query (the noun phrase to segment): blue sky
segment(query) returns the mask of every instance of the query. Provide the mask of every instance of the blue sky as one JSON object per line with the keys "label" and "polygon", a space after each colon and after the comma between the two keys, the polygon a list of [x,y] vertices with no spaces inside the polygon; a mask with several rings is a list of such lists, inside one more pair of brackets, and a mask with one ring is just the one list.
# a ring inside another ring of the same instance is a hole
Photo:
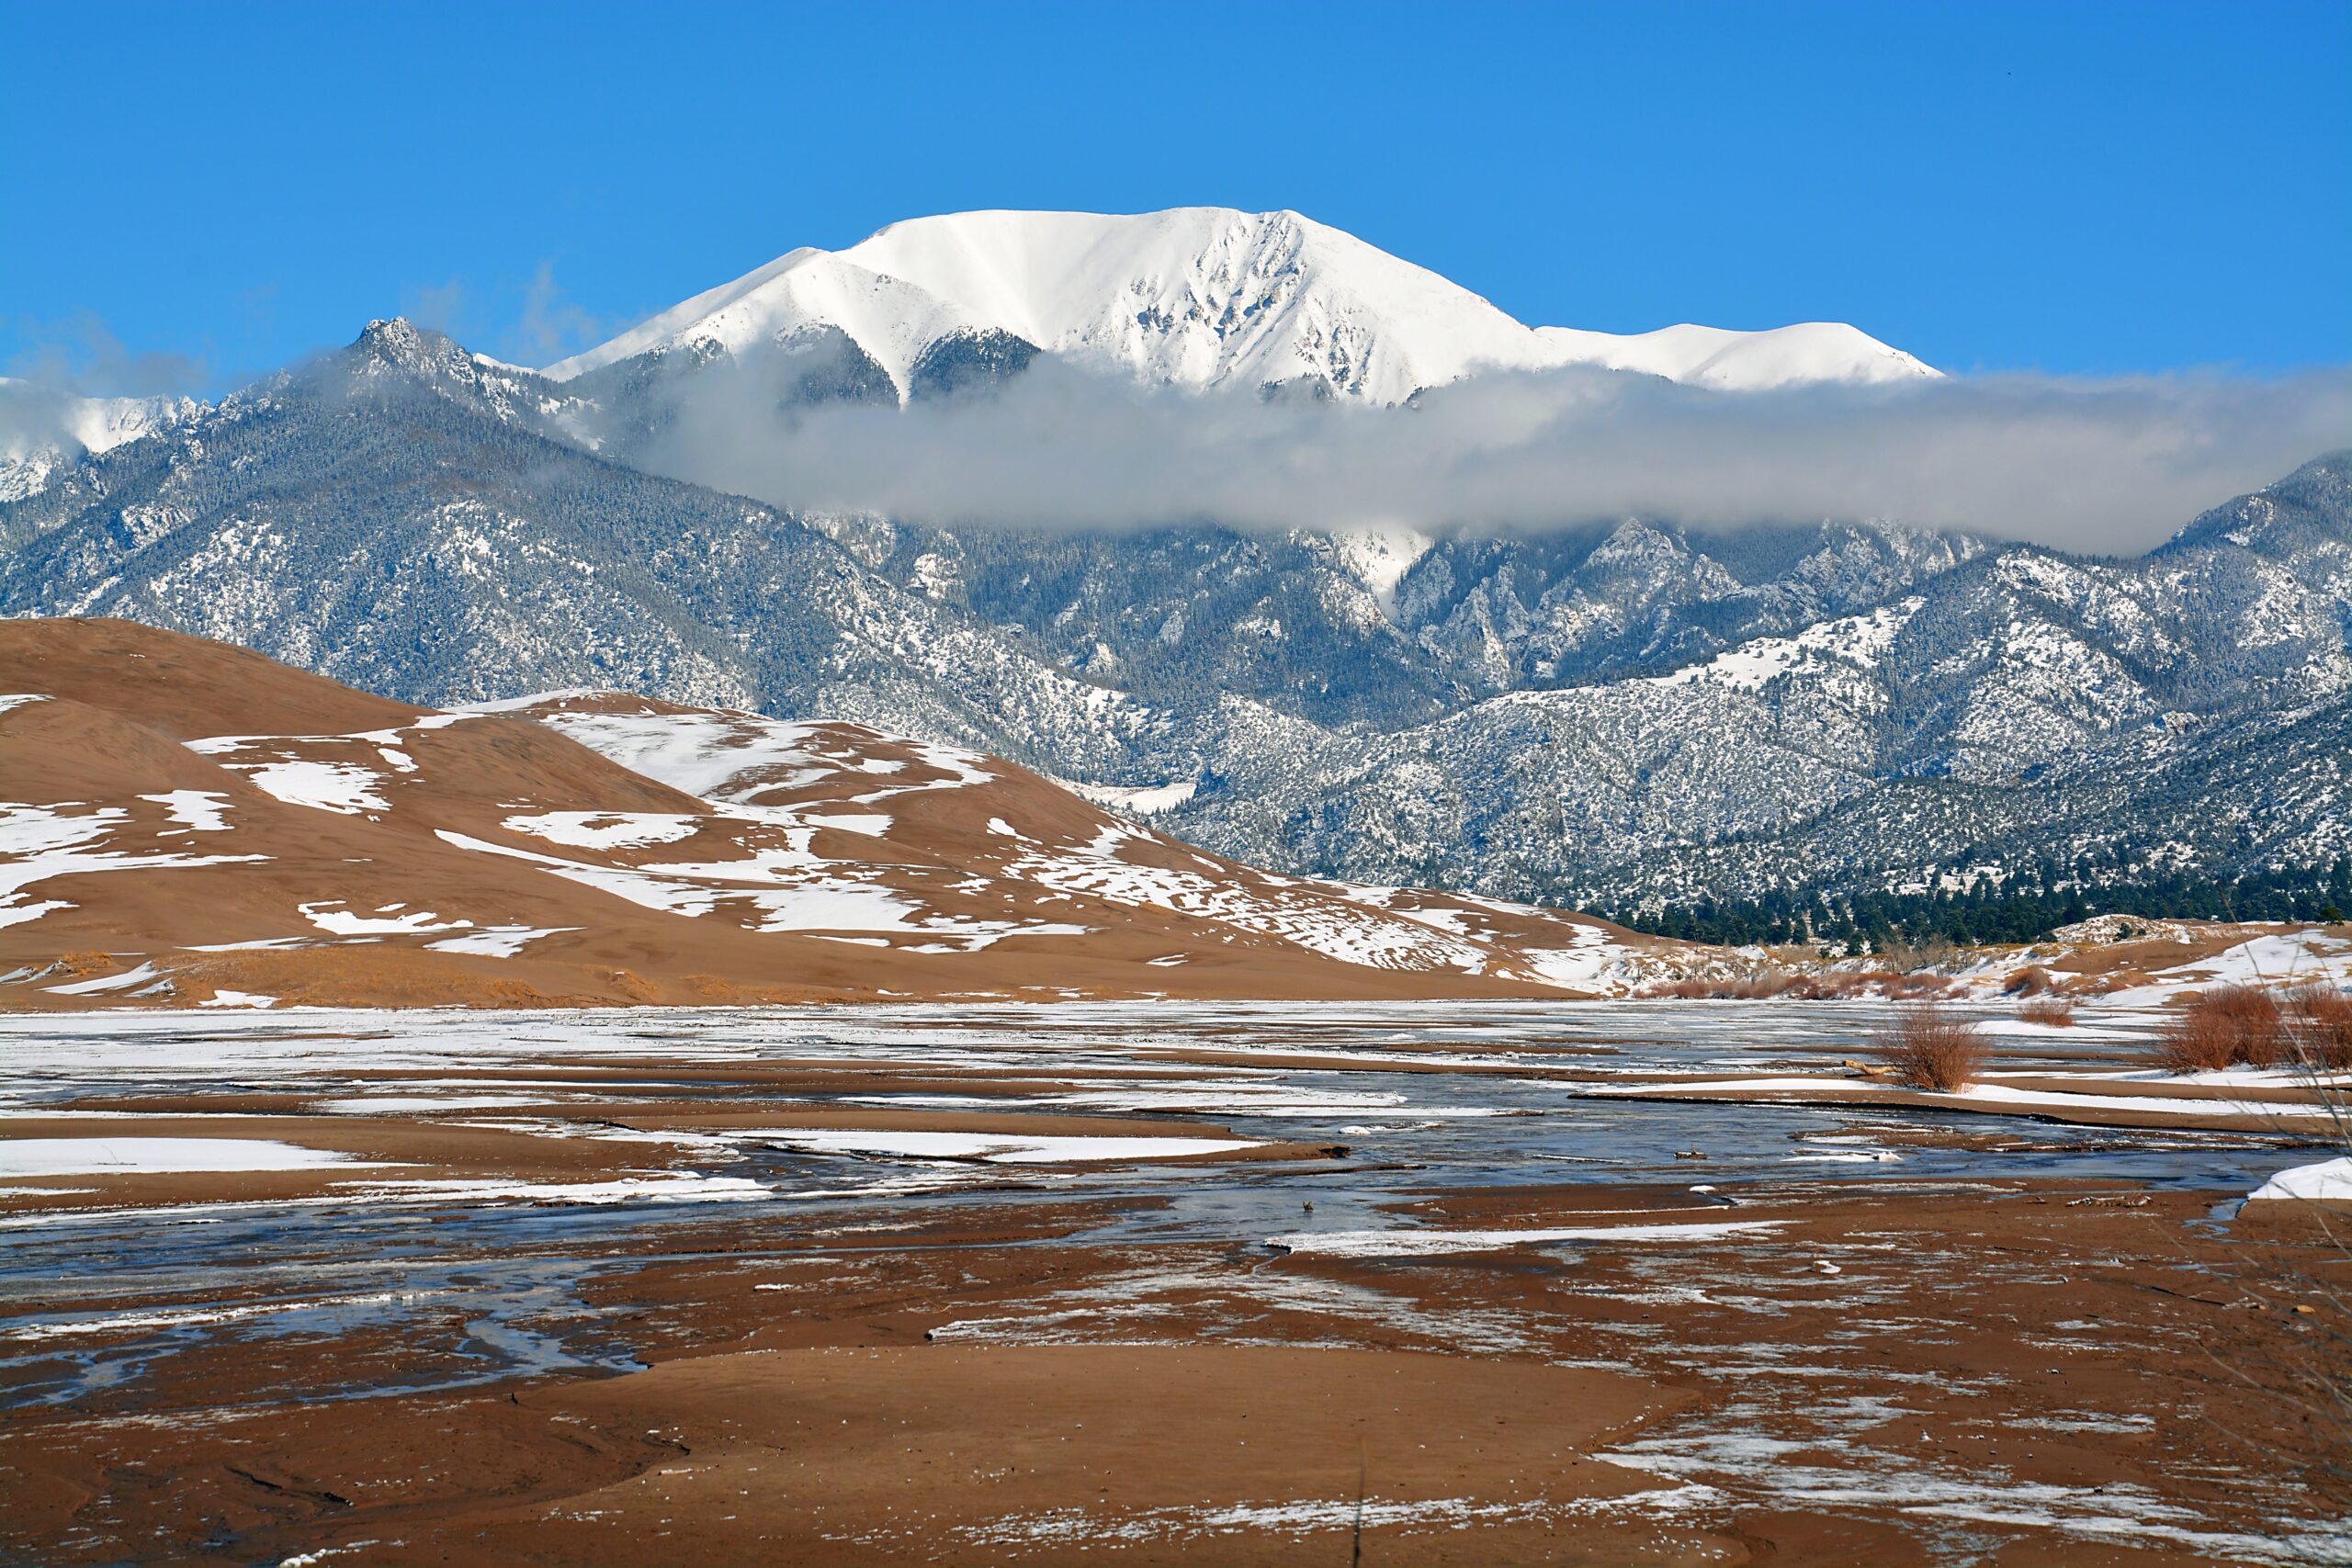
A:
{"label": "blue sky", "polygon": [[15,178],[0,232],[0,368],[79,376],[88,390],[219,389],[400,310],[441,323],[474,347],[537,363],[800,244],[845,245],[891,219],[991,205],[1133,210],[1191,203],[1295,208],[1453,277],[1527,321],[1633,332],[1687,319],[1736,328],[1841,318],[1945,367],[2103,374],[2216,365],[2256,369],[2352,362],[2352,4],[1370,6],[85,6],[0,0],[11,62],[0,132]]}

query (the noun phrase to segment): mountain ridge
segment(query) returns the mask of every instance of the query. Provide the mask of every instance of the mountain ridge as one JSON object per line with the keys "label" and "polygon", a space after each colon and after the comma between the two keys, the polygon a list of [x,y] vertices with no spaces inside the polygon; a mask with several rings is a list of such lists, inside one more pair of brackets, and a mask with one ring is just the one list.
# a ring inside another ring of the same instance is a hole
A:
{"label": "mountain ridge", "polygon": [[1756,389],[1820,380],[1885,380],[1938,373],[1845,323],[1808,322],[1752,333],[1681,324],[1632,336],[1521,324],[1479,296],[1340,231],[1288,210],[1252,214],[1223,208],[1184,208],[1136,215],[988,210],[900,220],[837,253],[803,246],[545,368],[559,383],[645,356],[743,356],[830,327],[885,370],[902,402],[914,393],[916,363],[941,342],[1004,340],[1176,386],[1262,389],[1305,385],[1329,395],[1387,404],[1486,370],[1537,370],[1580,365],[1654,375],[1725,389]]}
{"label": "mountain ridge", "polygon": [[[942,529],[873,518],[800,514],[641,472],[582,440],[567,388],[398,321],[374,324],[354,346],[235,394],[190,423],[74,462],[39,493],[0,507],[0,612],[118,615],[237,642],[388,694],[438,706],[553,687],[622,687],[701,705],[847,720],[998,755],[1108,795],[1123,810],[1246,861],[1362,881],[1441,883],[1500,897],[1616,908],[1748,896],[1803,878],[1830,888],[1913,886],[2097,851],[2096,878],[2199,864],[2245,869],[2339,853],[2352,790],[2329,748],[2352,752],[2345,692],[2352,618],[2352,517],[2338,454],[2197,518],[2151,555],[2114,559],[1871,523],[1703,534],[1637,519],[1549,536],[1396,536],[1371,567],[1357,536],[1194,526],[1142,533]],[[2254,795],[2199,810],[2194,780]]]}

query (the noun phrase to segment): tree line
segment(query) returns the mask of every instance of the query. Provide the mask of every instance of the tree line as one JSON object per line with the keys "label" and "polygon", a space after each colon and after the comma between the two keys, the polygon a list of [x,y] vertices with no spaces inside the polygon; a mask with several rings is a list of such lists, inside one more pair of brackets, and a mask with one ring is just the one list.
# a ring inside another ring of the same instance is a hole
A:
{"label": "tree line", "polygon": [[1616,908],[1594,907],[1582,910],[1648,934],[1722,945],[1804,945],[1846,955],[1948,943],[1962,946],[2030,942],[2047,939],[2056,929],[2099,915],[2165,919],[2339,922],[2352,910],[2352,858],[2338,857],[2331,864],[2245,871],[2230,876],[2185,873],[2143,877],[2126,885],[2086,886],[2045,862],[1997,885],[1984,877],[1963,889],[1920,892],[1776,889],[1758,898]]}

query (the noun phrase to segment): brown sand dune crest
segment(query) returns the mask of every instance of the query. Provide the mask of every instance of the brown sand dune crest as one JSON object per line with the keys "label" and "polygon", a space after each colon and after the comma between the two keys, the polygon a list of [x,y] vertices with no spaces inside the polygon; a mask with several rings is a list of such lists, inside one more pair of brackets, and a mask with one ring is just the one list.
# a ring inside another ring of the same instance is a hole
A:
{"label": "brown sand dune crest", "polygon": [[25,1010],[135,1005],[590,1005],[981,997],[1402,998],[1585,995],[1720,961],[1710,951],[1644,939],[1586,919],[1447,895],[1353,887],[1269,874],[1134,825],[1012,763],[842,723],[792,723],[612,694],[574,694],[439,714],[375,698],[224,646],[119,622],[60,620],[0,624],[0,750],[1,1005]]}

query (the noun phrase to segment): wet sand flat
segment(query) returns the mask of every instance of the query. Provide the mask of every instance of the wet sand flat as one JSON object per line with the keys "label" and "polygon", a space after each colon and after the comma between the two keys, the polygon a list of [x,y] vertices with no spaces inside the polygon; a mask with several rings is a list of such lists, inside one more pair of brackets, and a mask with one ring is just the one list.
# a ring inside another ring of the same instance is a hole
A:
{"label": "wet sand flat", "polygon": [[[2303,1206],[2236,1202],[2272,1172],[2315,1157],[2277,1132],[2101,1128],[1934,1107],[1653,1102],[1502,1069],[1541,1049],[1605,1044],[1632,1074],[1779,1072],[1851,1050],[1867,1013],[1679,1006],[1670,1026],[1629,1028],[1625,1010],[1338,1009],[1308,1017],[1311,1054],[1282,1009],[965,1010],[516,1021],[411,1016],[391,1034],[305,1021],[188,1019],[11,1044],[0,1062],[0,1146],[174,1140],[334,1155],[354,1167],[21,1176],[0,1185],[0,1553],[29,1561],[611,1562],[2290,1562],[2330,1561],[2342,1509],[2296,1462],[2311,1443],[2268,1379],[2317,1344],[2311,1282],[2341,1269],[2341,1249]],[[1230,1061],[1170,1074],[1163,1057],[1214,1034]]]}

